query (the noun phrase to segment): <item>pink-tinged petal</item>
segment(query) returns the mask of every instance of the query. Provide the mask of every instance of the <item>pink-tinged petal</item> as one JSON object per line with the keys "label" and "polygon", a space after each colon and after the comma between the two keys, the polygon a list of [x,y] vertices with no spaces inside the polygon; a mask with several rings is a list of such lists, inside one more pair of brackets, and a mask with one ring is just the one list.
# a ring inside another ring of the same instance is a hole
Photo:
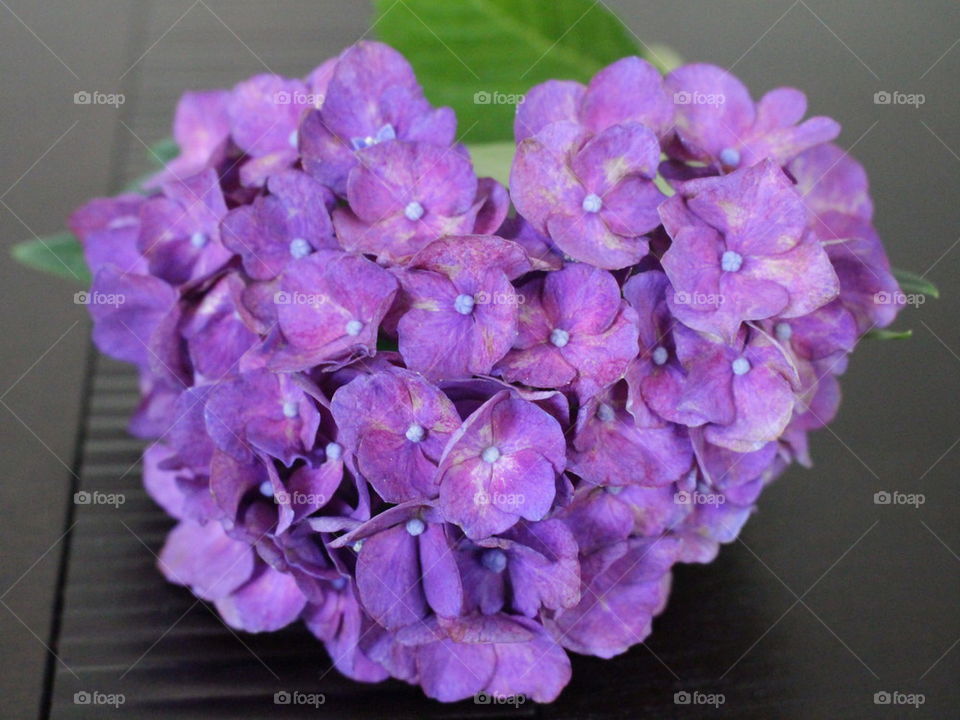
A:
{"label": "pink-tinged petal", "polygon": [[149,446],[143,455],[143,482],[147,494],[171,516],[177,519],[183,519],[184,494],[177,482],[177,477],[182,471],[167,469],[163,464],[176,458],[176,452],[167,446],[158,442]]}
{"label": "pink-tinged petal", "polygon": [[366,538],[357,560],[356,579],[360,599],[365,609],[378,623],[391,630],[418,622],[427,615],[428,607],[420,586],[421,571],[418,556],[418,542],[402,524]]}
{"label": "pink-tinged petal", "polygon": [[513,598],[512,606],[515,611],[532,618],[537,616],[542,607],[557,610],[575,606],[580,598],[580,578],[578,558],[578,546],[572,532],[559,519],[550,519],[535,523],[520,523],[505,534],[511,541],[507,546],[508,554],[507,571],[510,575]]}
{"label": "pink-tinged petal", "polygon": [[633,122],[639,123],[648,127],[658,134],[665,132],[670,125],[673,115],[672,103],[664,88],[663,77],[649,62],[634,56],[619,60],[601,70],[591,79],[581,105],[581,120],[595,132],[600,132],[612,125]]}
{"label": "pink-tinged petal", "polygon": [[200,171],[206,165],[217,158],[226,142],[230,132],[229,116],[227,110],[230,94],[224,90],[211,90],[213,91],[185,92],[178,102],[173,121],[173,136],[181,153],[168,164],[166,169],[170,176],[186,177]]}
{"label": "pink-tinged petal", "polygon": [[251,577],[255,566],[255,554],[252,546],[226,536],[219,522],[209,522],[203,525],[188,521],[182,521],[170,532],[159,555],[158,566],[169,582],[189,587],[196,596],[205,600],[218,600],[233,592]]}
{"label": "pink-tinged petal", "polygon": [[287,79],[277,75],[261,74],[253,77],[239,84],[233,89],[228,107],[232,138],[244,152],[253,157],[263,156],[283,150],[295,150],[297,146],[297,130],[303,112],[311,106],[306,102],[307,86],[300,80]]}
{"label": "pink-tinged petal", "polygon": [[631,176],[624,179],[603,196],[603,208],[600,213],[610,230],[620,235],[627,236],[643,235],[653,230],[660,224],[659,207],[665,197],[654,183],[640,177]]}
{"label": "pink-tinged petal", "polygon": [[478,235],[495,235],[506,219],[510,208],[510,199],[506,188],[500,183],[492,178],[478,178],[477,195],[476,202],[481,204],[477,214],[475,223],[469,232]]}
{"label": "pink-tinged petal", "polygon": [[[873,204],[869,194],[868,181],[864,168],[845,151],[832,143],[825,143],[807,150],[790,162],[787,169],[797,182],[796,189],[809,209],[818,214],[824,215],[832,211],[870,220],[873,214]],[[819,230],[815,223],[814,230]]]}
{"label": "pink-tinged petal", "polygon": [[623,268],[635,264],[647,254],[649,245],[645,237],[623,237],[612,232],[598,214],[584,213],[576,215],[553,214],[547,222],[547,231],[551,238],[562,251],[578,261],[591,264],[601,268],[612,270]]}
{"label": "pink-tinged petal", "polygon": [[498,231],[498,235],[512,240],[521,246],[525,251],[535,270],[559,270],[563,265],[562,254],[548,237],[538,232],[525,220],[519,216],[507,219]]}
{"label": "pink-tinged petal", "polygon": [[528,138],[519,144],[512,166],[510,180],[511,197],[519,213],[541,233],[546,232],[547,219],[559,209],[579,207],[585,193],[580,183],[567,163],[567,152],[580,146],[588,136],[585,130],[576,124],[562,122],[548,125],[537,136]]}
{"label": "pink-tinged petal", "polygon": [[765,357],[748,348],[744,356],[750,364],[749,370],[743,375],[732,375],[732,389],[737,418],[731,423],[722,425],[711,424],[704,430],[705,438],[710,442],[737,452],[750,452],[758,450],[767,443],[777,439],[789,422],[794,409],[795,397],[790,383],[776,367],[762,361]]}
{"label": "pink-tinged petal", "polygon": [[828,303],[838,295],[840,290],[839,281],[828,256],[818,241],[813,236],[807,236],[804,240],[785,253],[753,258],[743,267],[744,275],[768,282],[776,282],[789,293],[789,304],[778,312],[782,317],[789,318],[806,315]]}
{"label": "pink-tinged petal", "polygon": [[397,369],[359,377],[338,389],[333,398],[331,408],[340,431],[340,439],[347,447],[356,450],[360,471],[382,497],[390,503],[434,497],[437,493],[436,465],[450,436],[460,426],[460,419],[452,403],[442,392],[415,373]]}
{"label": "pink-tinged petal", "polygon": [[445,638],[417,648],[417,667],[421,685],[425,694],[429,697],[442,702],[454,702],[475,695],[485,687],[493,674],[496,663],[496,653],[493,645],[474,643],[470,644],[457,642],[451,639]]}
{"label": "pink-tinged petal", "polygon": [[148,275],[126,274],[117,266],[107,265],[96,274],[89,296],[89,309],[94,322],[93,339],[99,349],[109,356],[147,368],[150,364],[148,345],[154,332],[177,302],[177,292],[164,281]]}
{"label": "pink-tinged petal", "polygon": [[637,354],[637,330],[638,320],[636,312],[624,301],[620,310],[607,329],[597,334],[571,334],[569,343],[562,351],[564,358],[578,370],[577,390],[582,400],[588,398],[604,387],[623,377],[628,364]]}
{"label": "pink-tinged petal", "polygon": [[524,618],[512,618],[512,621],[528,629],[533,636],[530,641],[515,643],[500,643],[496,645],[497,659],[494,674],[487,683],[486,691],[497,697],[507,697],[511,695],[518,695],[540,703],[546,703],[554,701],[569,681],[572,673],[569,657],[553,637],[545,631],[540,623]]}
{"label": "pink-tinged petal", "polygon": [[816,116],[797,126],[780,128],[766,133],[761,139],[746,146],[742,154],[742,162],[754,164],[768,157],[780,165],[784,165],[804,151],[835,139],[841,133],[841,125],[831,118]]}
{"label": "pink-tinged petal", "polygon": [[68,221],[69,229],[76,235],[83,247],[85,260],[92,274],[96,275],[101,268],[109,264],[115,265],[125,272],[137,274],[147,274],[147,263],[138,250],[137,241],[140,230],[140,213],[144,198],[136,194],[124,194],[113,198],[95,198],[73,212]]}
{"label": "pink-tinged petal", "polygon": [[378,327],[397,292],[397,282],[390,273],[362,257],[331,251],[319,251],[288,267],[281,277],[281,290],[275,297],[278,321],[284,343],[269,362],[277,370],[284,371],[305,368],[328,361],[341,360],[358,353],[374,353]]}
{"label": "pink-tinged petal", "polygon": [[463,591],[460,574],[447,532],[444,524],[430,523],[419,537],[419,553],[424,596],[431,609],[439,615],[446,617],[456,617],[461,614],[463,603]]}
{"label": "pink-tinged petal", "polygon": [[560,121],[577,122],[580,104],[585,92],[585,86],[578,82],[559,80],[549,80],[530,89],[525,95],[524,102],[518,105],[514,123],[514,136],[517,144],[538,133],[549,124]]}
{"label": "pink-tinged petal", "polygon": [[503,390],[491,398],[472,414],[450,440],[439,465],[440,487],[440,505],[445,517],[461,525],[468,537],[480,538],[506,530],[523,517],[529,520],[541,520],[550,508],[556,492],[556,475],[563,470],[565,462],[565,443],[560,425],[553,417],[532,403]]}
{"label": "pink-tinged petal", "polygon": [[306,605],[306,599],[291,575],[279,572],[268,566],[264,565],[257,576],[230,594],[215,601],[215,606],[227,624],[236,629],[251,633],[276,631],[297,620]]}
{"label": "pink-tinged petal", "polygon": [[578,606],[561,613],[547,625],[566,648],[575,652],[609,658],[626,651],[630,646],[642,642],[652,630],[652,618],[662,609],[669,591],[669,568],[679,550],[677,541],[661,538],[654,540],[636,540],[599,551],[588,559],[589,574],[584,579],[585,590]]}
{"label": "pink-tinged petal", "polygon": [[649,180],[656,176],[660,158],[660,147],[656,135],[646,127],[635,123],[611,126],[589,139],[572,157],[571,168],[588,192],[597,194],[602,198],[619,183],[628,177],[639,176]]}
{"label": "pink-tinged petal", "polygon": [[411,266],[435,271],[444,274],[465,290],[468,285],[479,283],[494,268],[513,280],[531,270],[530,262],[522,248],[518,244],[496,236],[467,235],[441,238],[428,245],[413,258]]}
{"label": "pink-tinged petal", "polygon": [[562,388],[575,380],[578,370],[565,360],[562,352],[547,341],[518,350],[512,350],[495,366],[495,372],[500,374],[509,382],[519,382],[533,387],[550,388]]}
{"label": "pink-tinged petal", "polygon": [[807,213],[802,201],[779,166],[766,159],[759,164],[717,179],[705,180],[701,190],[688,201],[688,207],[702,219],[721,231],[725,236],[727,248],[745,255],[767,255],[785,252],[795,246],[802,236],[807,224]]}
{"label": "pink-tinged petal", "polygon": [[542,297],[543,310],[549,320],[568,331],[573,338],[577,333],[596,334],[607,329],[619,311],[621,302],[619,285],[613,275],[604,270],[580,263],[568,265],[558,272],[548,273],[543,284]]}
{"label": "pink-tinged petal", "polygon": [[782,87],[767,92],[756,104],[756,118],[753,129],[757,134],[795,125],[801,121],[807,110],[807,99],[803,92],[794,88]]}
{"label": "pink-tinged petal", "polygon": [[674,121],[679,138],[694,157],[705,160],[712,156],[718,156],[724,148],[737,148],[755,121],[754,105],[747,89],[735,76],[720,67],[706,64],[689,64],[676,69],[665,78],[665,86],[668,94],[672,96],[675,109]]}
{"label": "pink-tinged petal", "polygon": [[217,381],[237,372],[237,366],[242,355],[258,340],[258,336],[248,328],[241,315],[241,298],[243,283],[235,274],[223,278],[213,286],[196,306],[183,324],[181,331],[186,341],[194,371],[204,377]]}

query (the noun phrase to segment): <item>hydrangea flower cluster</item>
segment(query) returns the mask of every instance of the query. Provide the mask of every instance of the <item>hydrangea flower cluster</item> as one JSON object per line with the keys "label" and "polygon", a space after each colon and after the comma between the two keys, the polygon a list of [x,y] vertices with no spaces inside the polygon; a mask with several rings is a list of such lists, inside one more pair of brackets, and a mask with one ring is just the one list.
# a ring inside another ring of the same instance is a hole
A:
{"label": "hydrangea flower cluster", "polygon": [[186,93],[177,108],[173,131],[181,153],[150,181],[148,193],[93,200],[71,217],[95,277],[93,290],[125,297],[123,304],[91,305],[97,346],[139,369],[143,400],[130,426],[136,435],[155,440],[144,457],[146,489],[175,520],[159,563],[166,577],[214,604],[229,625],[250,632],[272,631],[302,619],[344,674],[363,682],[399,678],[446,702],[482,692],[551,702],[571,677],[567,650],[609,658],[643,640],[666,603],[674,563],[708,562],[740,532],[762,489],[794,461],[809,465],[807,433],[834,418],[847,357],[866,330],[891,324],[899,307],[873,301],[898,289],[876,232],[864,169],[832,143],[840,127],[830,118],[805,119],[806,99],[797,89],[776,89],[755,102],[737,78],[713,65],[686,65],[664,77],[639,57],[626,58],[600,71],[589,84],[553,80],[533,88],[518,109],[510,188],[476,175],[450,109],[430,106],[405,59],[386,45],[362,41],[300,80],[260,74],[227,91]]}

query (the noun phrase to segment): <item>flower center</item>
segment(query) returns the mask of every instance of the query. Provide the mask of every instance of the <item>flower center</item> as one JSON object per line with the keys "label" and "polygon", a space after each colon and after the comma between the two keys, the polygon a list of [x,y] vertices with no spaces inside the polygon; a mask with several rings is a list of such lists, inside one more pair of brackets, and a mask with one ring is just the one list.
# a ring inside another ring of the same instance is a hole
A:
{"label": "flower center", "polygon": [[326,457],[328,460],[337,461],[342,457],[342,447],[339,443],[331,442],[326,445],[325,450]]}
{"label": "flower center", "polygon": [[352,548],[355,553],[359,553],[363,547],[364,541],[363,539],[353,542]]}
{"label": "flower center", "polygon": [[457,312],[464,315],[467,315],[471,313],[474,307],[475,303],[474,297],[472,295],[464,294],[459,294],[454,301],[454,307]]}
{"label": "flower center", "polygon": [[746,358],[741,356],[735,359],[732,364],[732,370],[735,375],[741,376],[747,373],[751,368],[750,362]]}
{"label": "flower center", "polygon": [[365,137],[357,137],[351,138],[351,145],[354,150],[360,150],[377,144],[382,141],[396,139],[396,131],[390,123],[384,125],[377,131],[376,135],[369,135]]}
{"label": "flower center", "polygon": [[296,259],[300,259],[310,254],[312,250],[312,248],[308,242],[303,238],[298,237],[290,241],[289,250],[291,256]]}
{"label": "flower center", "polygon": [[407,219],[411,221],[417,221],[424,215],[424,208],[419,202],[413,201],[404,208],[404,214]]}
{"label": "flower center", "polygon": [[569,334],[566,330],[559,328],[554,328],[550,334],[550,342],[555,346],[559,348],[565,347],[569,341]]}
{"label": "flower center", "polygon": [[735,251],[728,250],[723,253],[721,260],[721,268],[727,272],[736,272],[740,270],[743,262],[743,257]]}
{"label": "flower center", "polygon": [[332,580],[332,585],[334,589],[339,590],[343,589],[346,585],[346,579],[342,577],[339,577]]}
{"label": "flower center", "polygon": [[203,233],[198,231],[193,233],[190,238],[190,243],[193,247],[198,249],[202,248],[206,245],[207,241],[207,236]]}
{"label": "flower center", "polygon": [[406,522],[405,529],[412,536],[417,536],[423,533],[426,528],[425,523],[419,518],[411,518]]}
{"label": "flower center", "polygon": [[295,149],[298,148],[298,143],[299,135],[297,130],[293,130],[288,137],[288,142],[291,147]]}
{"label": "flower center", "polygon": [[740,152],[735,148],[727,147],[720,152],[719,159],[723,165],[729,168],[736,168],[740,165],[741,157]]}
{"label": "flower center", "polygon": [[345,330],[346,334],[350,336],[356,336],[360,334],[364,327],[363,323],[359,321],[354,319],[346,323]]}
{"label": "flower center", "polygon": [[622,486],[607,486],[605,489],[607,493],[614,495],[618,495],[622,492],[623,488]]}
{"label": "flower center", "polygon": [[485,462],[489,464],[495,463],[501,456],[501,454],[498,448],[494,446],[490,446],[483,450],[480,458]]}
{"label": "flower center", "polygon": [[423,440],[425,433],[425,429],[420,425],[416,423],[410,425],[406,431],[405,435],[408,440],[414,443],[418,443]]}
{"label": "flower center", "polygon": [[260,484],[259,488],[259,492],[265,497],[269,498],[274,496],[274,492],[272,484],[270,480],[265,480]]}
{"label": "flower center", "polygon": [[775,327],[775,332],[777,339],[784,342],[789,341],[792,336],[792,326],[786,322],[779,322]]}
{"label": "flower center", "polygon": [[584,197],[582,204],[582,209],[588,213],[596,213],[600,211],[603,206],[602,198],[592,192]]}
{"label": "flower center", "polygon": [[503,572],[506,567],[508,558],[502,550],[497,548],[493,548],[485,551],[481,557],[481,562],[484,567],[492,572],[497,573]]}
{"label": "flower center", "polygon": [[666,348],[662,346],[657,346],[652,353],[652,359],[654,364],[658,366],[664,365],[668,359],[668,352]]}
{"label": "flower center", "polygon": [[615,417],[615,411],[608,403],[601,403],[596,410],[596,415],[599,420],[603,422],[611,422]]}
{"label": "flower center", "polygon": [[283,403],[283,415],[288,418],[293,418],[297,417],[299,410],[298,403],[291,401],[287,401]]}

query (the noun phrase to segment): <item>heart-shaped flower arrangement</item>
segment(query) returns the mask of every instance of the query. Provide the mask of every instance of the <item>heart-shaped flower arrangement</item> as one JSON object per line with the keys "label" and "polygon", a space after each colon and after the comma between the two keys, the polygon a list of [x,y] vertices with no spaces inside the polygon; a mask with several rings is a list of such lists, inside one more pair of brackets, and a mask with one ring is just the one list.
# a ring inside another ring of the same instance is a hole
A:
{"label": "heart-shaped flower arrangement", "polygon": [[180,151],[149,184],[149,193],[93,200],[70,218],[95,277],[89,299],[99,349],[139,368],[144,401],[131,424],[136,435],[156,439],[145,455],[145,483],[152,496],[178,521],[160,554],[163,574],[214,604],[229,625],[250,632],[273,631],[301,619],[326,648],[339,671],[362,682],[397,677],[446,702],[483,692],[551,702],[571,678],[567,650],[610,658],[644,639],[667,599],[673,563],[710,561],[741,529],[763,487],[794,461],[809,463],[806,433],[832,419],[839,401],[837,377],[860,336],[896,317],[899,289],[871,222],[872,206],[863,169],[833,143],[840,126],[825,117],[807,119],[804,94],[783,87],[755,102],[735,76],[711,65],[684,65],[665,77],[639,57],[627,57],[600,71],[589,84],[553,80],[532,88],[517,111],[510,188],[476,175],[451,110],[428,104],[406,59],[386,45],[363,41],[300,80],[260,74],[227,91],[187,93],[177,108],[173,132]]}

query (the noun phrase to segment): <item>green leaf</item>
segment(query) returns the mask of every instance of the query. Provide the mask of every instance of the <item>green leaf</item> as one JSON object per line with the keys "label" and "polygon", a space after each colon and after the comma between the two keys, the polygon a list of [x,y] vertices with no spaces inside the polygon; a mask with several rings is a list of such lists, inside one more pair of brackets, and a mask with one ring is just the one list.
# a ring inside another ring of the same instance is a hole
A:
{"label": "green leaf", "polygon": [[80,284],[89,285],[91,277],[83,256],[81,245],[72,233],[64,231],[56,234],[21,242],[13,246],[12,255],[18,261],[31,268],[69,278]]}
{"label": "green leaf", "polygon": [[468,149],[471,155],[475,172],[478,177],[492,177],[506,186],[509,185],[510,172],[516,147],[513,141],[476,144],[467,144]]}
{"label": "green leaf", "polygon": [[157,165],[162,166],[168,163],[179,155],[180,151],[179,147],[173,138],[165,138],[153,144],[149,149],[149,155],[151,160]]}
{"label": "green leaf", "polygon": [[435,104],[451,106],[457,112],[459,132],[464,143],[511,140],[515,106],[529,88],[550,78],[586,81],[601,68],[625,56],[647,54],[634,36],[603,3],[589,0],[374,0],[376,29],[382,39],[404,54],[412,64],[429,99]]}
{"label": "green leaf", "polygon": [[902,291],[906,294],[920,294],[930,296],[938,300],[940,295],[938,288],[931,282],[924,277],[910,271],[893,268],[893,274],[900,285]]}
{"label": "green leaf", "polygon": [[909,339],[912,335],[912,330],[899,331],[876,329],[867,332],[864,336],[865,339],[880,340],[898,340]]}

